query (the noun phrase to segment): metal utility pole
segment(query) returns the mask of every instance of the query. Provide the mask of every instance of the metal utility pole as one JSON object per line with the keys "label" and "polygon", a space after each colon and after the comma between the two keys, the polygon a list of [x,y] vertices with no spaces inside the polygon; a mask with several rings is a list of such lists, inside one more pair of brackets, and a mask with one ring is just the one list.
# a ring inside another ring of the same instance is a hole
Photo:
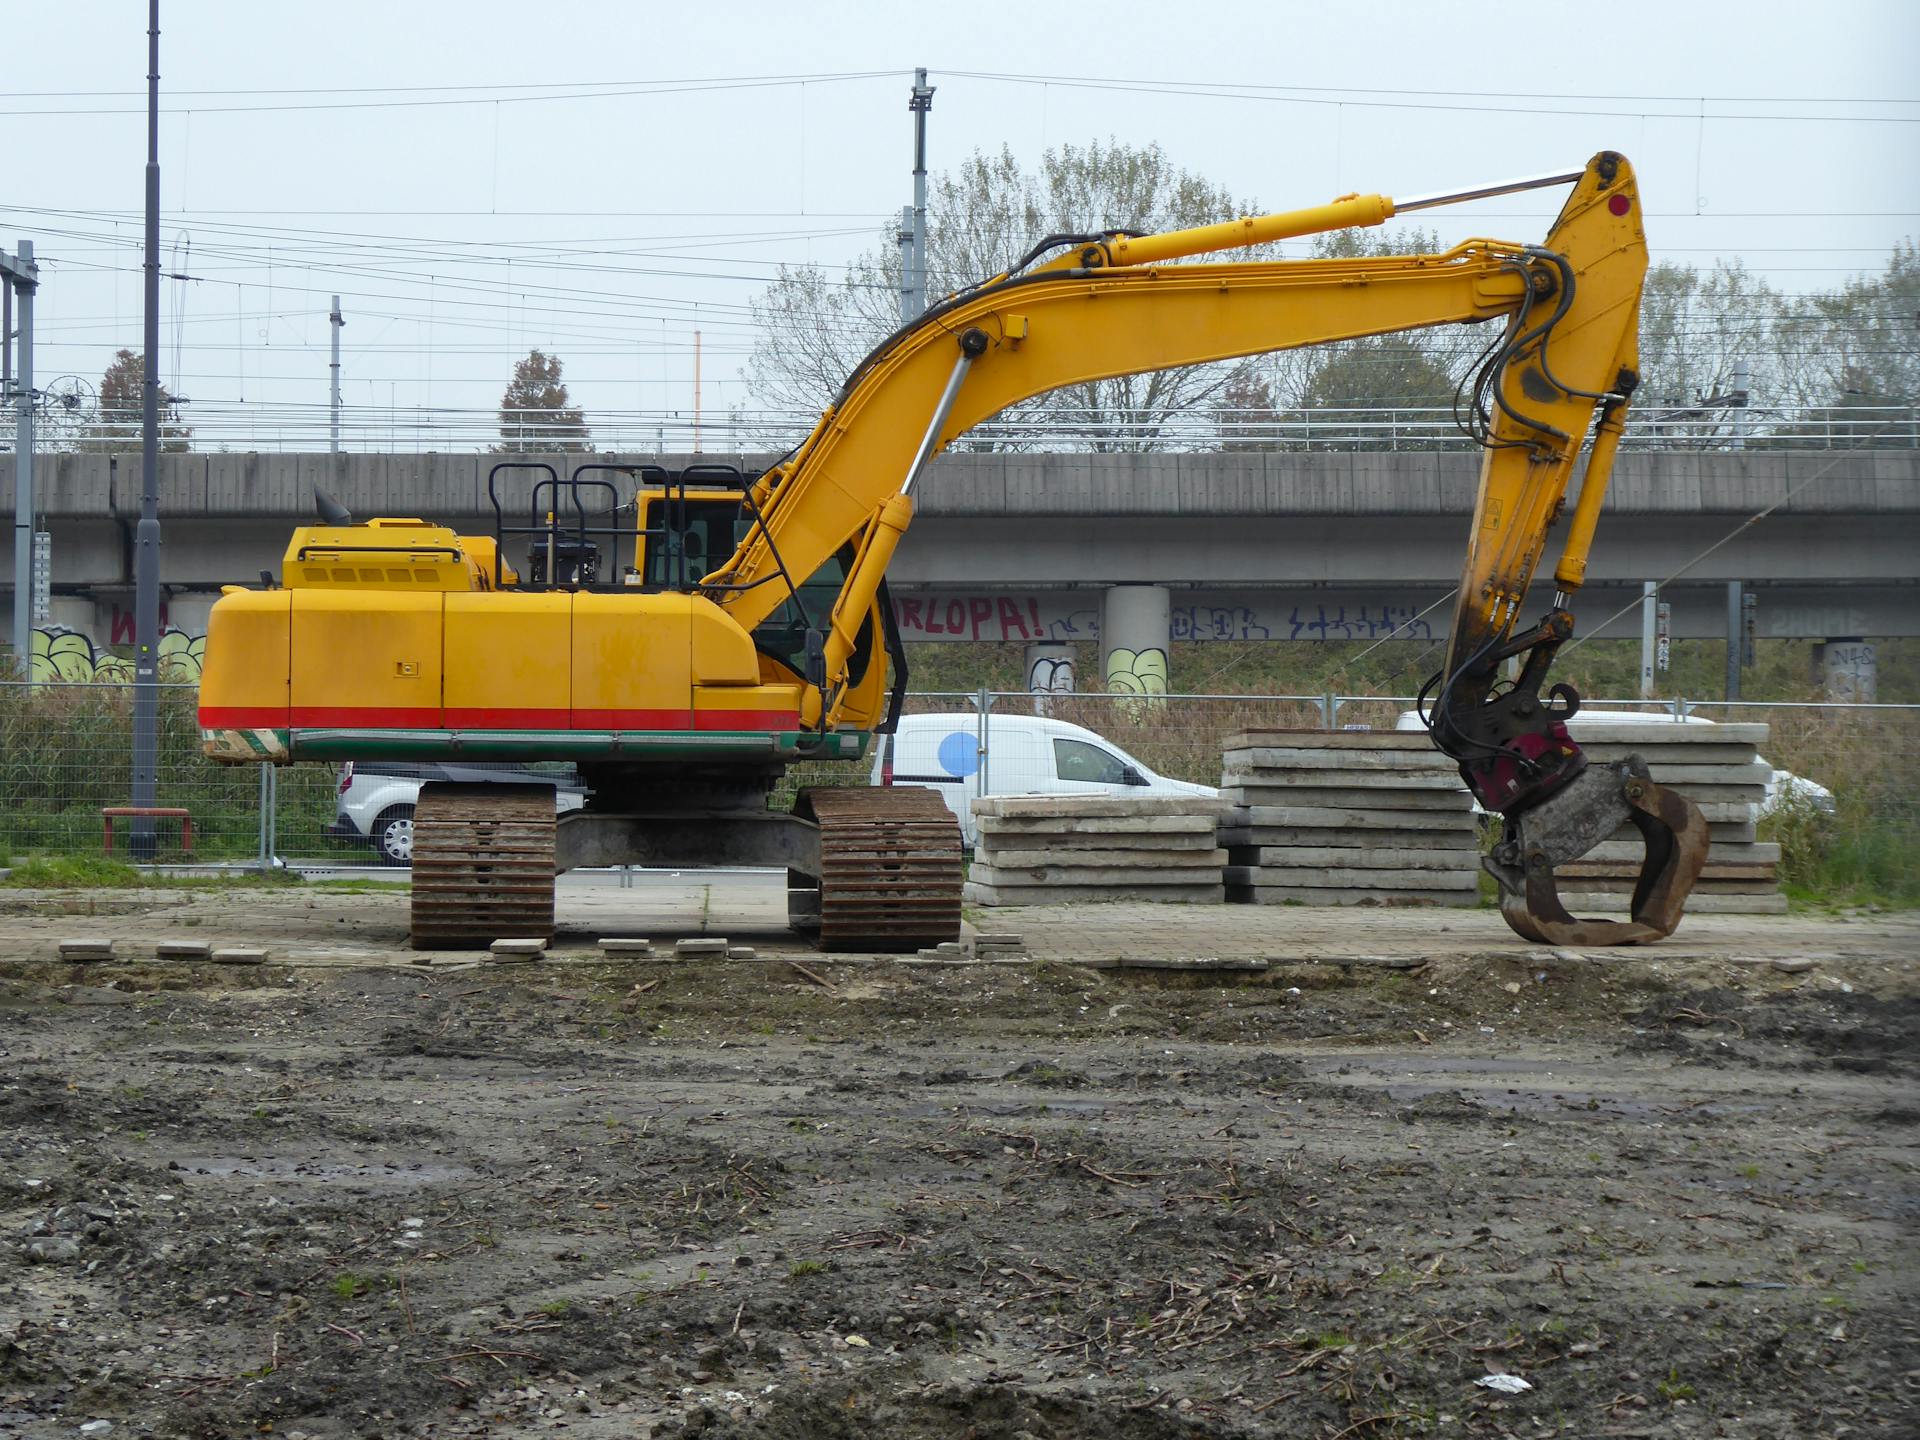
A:
{"label": "metal utility pole", "polygon": [[914,115],[915,135],[914,199],[912,219],[913,242],[912,259],[903,298],[903,307],[912,307],[905,318],[912,319],[926,310],[927,252],[926,200],[926,117],[931,108],[935,88],[927,84],[927,69],[919,66],[915,72],[915,80],[910,99],[910,112]]}
{"label": "metal utility pole", "polygon": [[1743,584],[1739,581],[1730,581],[1727,585],[1727,651],[1725,699],[1729,702],[1739,702],[1745,633],[1745,611],[1743,603]]}
{"label": "metal utility pole", "polygon": [[329,318],[331,329],[330,398],[330,455],[337,456],[340,450],[340,414],[341,410],[340,361],[341,329],[344,325],[339,297],[334,295]]}
{"label": "metal utility pole", "polygon": [[1657,582],[1643,582],[1643,592],[1639,694],[1642,699],[1651,699],[1655,689],[1656,646]]}
{"label": "metal utility pole", "polygon": [[902,208],[896,235],[900,256],[900,316],[903,326],[917,317],[923,307],[916,304],[913,280],[914,264],[914,234],[913,207],[907,206]]}
{"label": "metal utility pole", "polygon": [[17,258],[0,254],[0,268],[9,297],[17,296],[19,333],[18,370],[12,393],[16,407],[13,621],[12,632],[15,662],[22,679],[30,678],[32,647],[31,579],[32,575],[34,492],[33,337],[33,302],[39,278],[31,240],[19,240]]}
{"label": "metal utility pole", "polygon": [[[160,526],[158,516],[159,197],[158,126],[159,0],[149,0],[148,152],[145,173],[144,352],[142,454],[142,499],[135,544],[135,693],[131,799],[133,807],[154,807],[157,787],[157,672]],[[130,848],[134,859],[150,860],[154,852],[154,825],[151,817],[135,817]]]}

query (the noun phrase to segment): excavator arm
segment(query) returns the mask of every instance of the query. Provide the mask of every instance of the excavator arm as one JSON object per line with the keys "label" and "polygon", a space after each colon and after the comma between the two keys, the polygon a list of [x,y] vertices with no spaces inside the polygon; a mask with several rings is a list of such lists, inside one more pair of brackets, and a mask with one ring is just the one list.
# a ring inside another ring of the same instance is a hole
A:
{"label": "excavator arm", "polygon": [[[1579,702],[1565,685],[1539,695],[1554,653],[1573,632],[1569,598],[1579,587],[1636,374],[1639,297],[1647,261],[1636,183],[1624,158],[1604,151],[1578,173],[1413,202],[1354,195],[1321,207],[1166,234],[1057,237],[1070,253],[958,293],[891,337],[864,360],[803,442],[754,486],[756,524],[729,560],[702,581],[702,592],[752,631],[804,580],[851,541],[856,551],[817,651],[805,722],[826,729],[846,719],[848,660],[893,553],[913,516],[912,489],[929,458],[971,428],[1025,398],[1092,380],[1451,323],[1501,322],[1473,383],[1471,425],[1485,452],[1446,662],[1432,683],[1431,734],[1485,805],[1507,817],[1507,836],[1491,862],[1508,920],[1523,935],[1552,943],[1620,944],[1670,934],[1706,853],[1700,812],[1635,770],[1589,768],[1564,726]],[[1542,246],[1475,238],[1439,254],[1358,259],[1176,263],[1190,258],[1334,228],[1379,223],[1399,212],[1549,181],[1574,188]],[[1574,921],[1552,893],[1552,869],[1631,821],[1649,838],[1632,922]],[[1513,631],[1590,430],[1595,438],[1555,572],[1557,595],[1545,619],[1518,636]],[[1501,684],[1501,665],[1525,656],[1518,681]]]}

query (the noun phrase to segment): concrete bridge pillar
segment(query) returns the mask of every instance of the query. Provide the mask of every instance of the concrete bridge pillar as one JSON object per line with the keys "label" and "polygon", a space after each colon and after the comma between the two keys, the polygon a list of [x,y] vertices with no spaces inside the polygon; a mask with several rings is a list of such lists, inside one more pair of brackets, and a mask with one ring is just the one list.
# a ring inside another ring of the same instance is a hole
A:
{"label": "concrete bridge pillar", "polygon": [[1029,644],[1025,648],[1026,689],[1034,695],[1071,694],[1075,689],[1076,650],[1074,646],[1065,643],[1042,642]]}
{"label": "concrete bridge pillar", "polygon": [[1827,701],[1837,703],[1874,703],[1877,690],[1877,656],[1873,645],[1859,638],[1828,639],[1817,647],[1817,663]]}
{"label": "concrete bridge pillar", "polygon": [[1171,613],[1170,592],[1166,587],[1154,585],[1117,585],[1105,591],[1101,625],[1101,656],[1103,685],[1108,692],[1141,695],[1163,695],[1169,692]]}

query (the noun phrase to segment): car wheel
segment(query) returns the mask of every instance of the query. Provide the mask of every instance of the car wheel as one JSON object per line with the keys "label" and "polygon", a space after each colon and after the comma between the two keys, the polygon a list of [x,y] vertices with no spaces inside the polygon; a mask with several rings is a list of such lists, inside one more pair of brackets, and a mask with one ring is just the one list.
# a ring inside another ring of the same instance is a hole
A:
{"label": "car wheel", "polygon": [[412,862],[414,838],[414,807],[402,805],[390,808],[379,816],[371,831],[372,843],[381,862],[391,866],[409,866]]}

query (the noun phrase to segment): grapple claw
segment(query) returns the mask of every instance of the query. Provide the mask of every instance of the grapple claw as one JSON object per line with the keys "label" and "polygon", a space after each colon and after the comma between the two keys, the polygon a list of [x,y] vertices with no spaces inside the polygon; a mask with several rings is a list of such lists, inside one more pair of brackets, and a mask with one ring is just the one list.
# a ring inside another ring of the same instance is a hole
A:
{"label": "grapple claw", "polygon": [[[1608,765],[1590,764],[1573,780],[1540,804],[1506,820],[1506,836],[1483,863],[1499,884],[1501,913],[1517,934],[1545,945],[1606,946],[1645,943],[1670,935],[1681,920],[1684,904],[1706,861],[1710,839],[1704,816],[1690,800],[1651,781],[1644,761],[1634,756]],[[1623,821],[1631,821],[1641,835],[1647,850],[1626,921],[1578,918],[1567,912],[1558,895],[1553,871],[1612,835]]]}

